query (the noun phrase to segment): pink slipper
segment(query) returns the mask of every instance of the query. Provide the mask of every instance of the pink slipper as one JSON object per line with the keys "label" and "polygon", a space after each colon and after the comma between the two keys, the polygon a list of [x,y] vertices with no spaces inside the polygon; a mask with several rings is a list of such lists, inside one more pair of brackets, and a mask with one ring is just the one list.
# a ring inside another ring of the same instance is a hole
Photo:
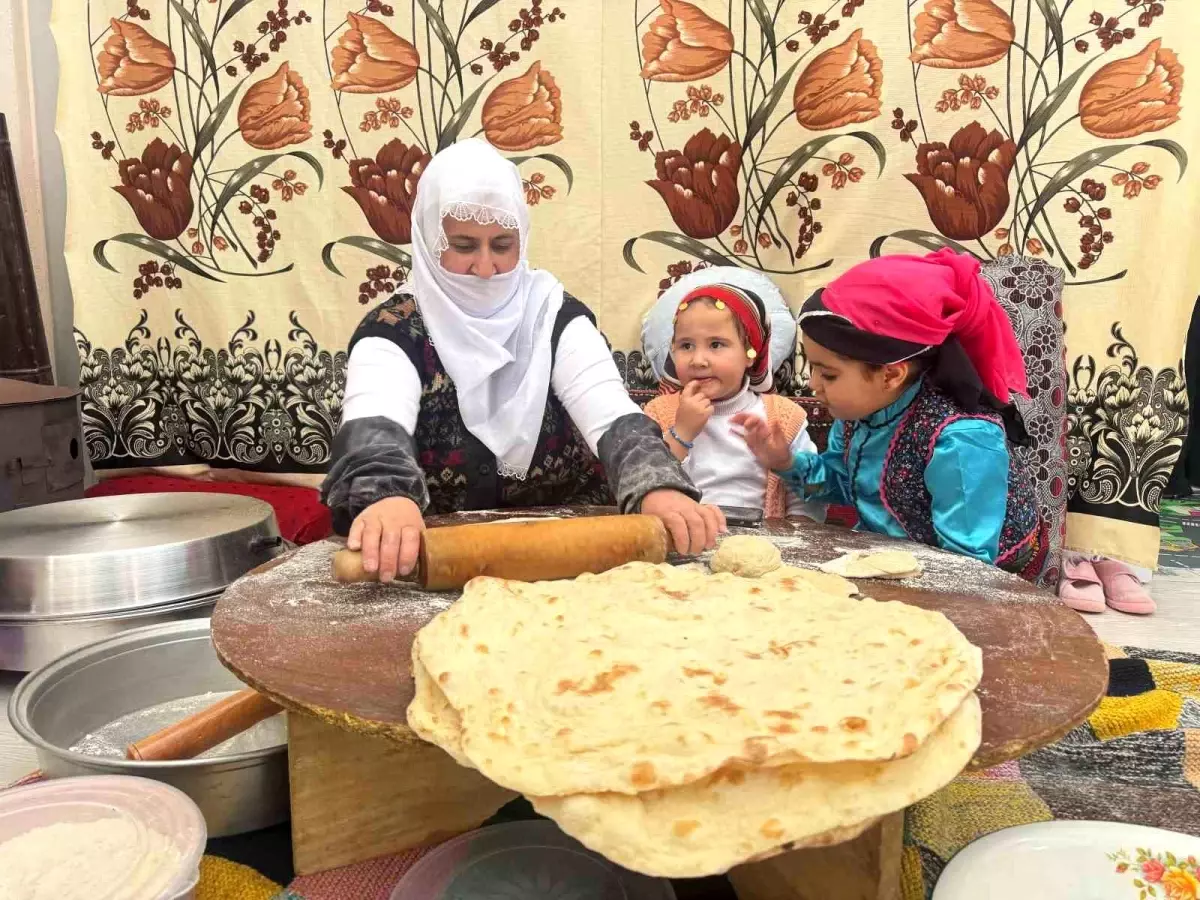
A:
{"label": "pink slipper", "polygon": [[1098,613],[1105,611],[1105,595],[1101,580],[1091,562],[1085,558],[1073,562],[1064,560],[1064,570],[1058,586],[1058,595],[1065,605],[1079,612]]}
{"label": "pink slipper", "polygon": [[1102,582],[1107,604],[1115,610],[1129,614],[1144,615],[1152,613],[1156,610],[1155,601],[1148,595],[1139,579],[1128,565],[1114,560],[1104,559],[1094,563],[1094,569]]}

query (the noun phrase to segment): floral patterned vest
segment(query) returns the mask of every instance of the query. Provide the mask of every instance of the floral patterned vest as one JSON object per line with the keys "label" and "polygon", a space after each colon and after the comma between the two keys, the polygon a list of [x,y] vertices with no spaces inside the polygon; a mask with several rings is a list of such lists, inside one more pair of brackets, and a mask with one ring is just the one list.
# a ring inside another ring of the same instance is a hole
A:
{"label": "floral patterned vest", "polygon": [[[947,396],[927,384],[917,395],[902,416],[884,461],[880,492],[882,503],[912,540],[937,547],[937,540],[932,517],[932,500],[923,476],[941,431],[952,422],[964,419],[980,419],[1004,426],[999,416],[985,413],[970,414],[963,411]],[[1048,545],[1048,530],[1038,507],[1033,483],[1019,457],[1010,446],[1006,511],[999,542],[998,567],[1031,580],[1037,576]],[[855,423],[844,422],[845,462],[850,469],[851,444]]]}
{"label": "floral patterned vest", "polygon": [[[526,479],[520,480],[499,474],[495,455],[465,427],[459,411],[456,390],[437,355],[412,296],[398,294],[371,311],[352,334],[349,350],[364,337],[380,337],[391,341],[403,350],[417,371],[423,389],[414,437],[430,497],[429,514],[492,508],[525,508],[571,504],[614,504],[602,467],[585,443],[559,399],[549,391],[539,439]],[[552,359],[565,326],[579,315],[595,323],[594,316],[585,305],[566,294],[552,332]]]}

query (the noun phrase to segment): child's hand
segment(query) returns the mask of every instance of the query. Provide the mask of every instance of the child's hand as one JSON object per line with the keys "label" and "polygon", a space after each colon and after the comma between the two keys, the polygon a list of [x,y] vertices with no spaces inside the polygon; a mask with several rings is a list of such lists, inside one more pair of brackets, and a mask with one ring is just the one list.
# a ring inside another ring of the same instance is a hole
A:
{"label": "child's hand", "polygon": [[684,441],[691,442],[701,433],[713,414],[713,402],[701,392],[704,382],[696,380],[690,382],[683,388],[679,407],[676,415],[675,426],[676,432]]}
{"label": "child's hand", "polygon": [[779,422],[769,422],[751,413],[740,413],[732,417],[731,423],[742,428],[744,439],[760,464],[771,470],[782,471],[790,468],[792,461],[792,452],[788,441]]}

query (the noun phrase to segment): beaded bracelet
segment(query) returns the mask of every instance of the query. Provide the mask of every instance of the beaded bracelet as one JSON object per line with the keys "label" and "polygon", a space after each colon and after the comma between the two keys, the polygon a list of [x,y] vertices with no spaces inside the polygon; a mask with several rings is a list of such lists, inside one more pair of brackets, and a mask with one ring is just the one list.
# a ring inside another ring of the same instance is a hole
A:
{"label": "beaded bracelet", "polygon": [[681,438],[676,431],[673,425],[668,428],[669,435],[678,443],[686,449],[690,451],[694,448],[694,441],[689,442]]}

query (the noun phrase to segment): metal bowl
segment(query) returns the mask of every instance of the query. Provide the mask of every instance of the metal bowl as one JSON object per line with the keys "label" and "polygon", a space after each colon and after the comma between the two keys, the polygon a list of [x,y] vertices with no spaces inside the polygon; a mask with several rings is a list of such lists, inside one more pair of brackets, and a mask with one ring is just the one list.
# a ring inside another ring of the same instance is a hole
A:
{"label": "metal bowl", "polygon": [[0,670],[28,672],[43,666],[70,651],[134,628],[184,620],[210,617],[219,594],[141,609],[69,618],[24,616],[17,617],[0,616]]}
{"label": "metal bowl", "polygon": [[9,702],[8,715],[15,732],[35,747],[42,770],[51,777],[97,774],[125,774],[151,778],[173,785],[186,793],[202,808],[211,838],[266,828],[288,819],[289,801],[286,744],[213,758],[163,762],[141,762],[92,756],[68,750],[86,735],[130,713],[162,703],[205,693],[238,690],[245,686],[220,664],[212,647],[208,619],[194,619],[129,630],[68,653],[26,676],[18,685]]}

